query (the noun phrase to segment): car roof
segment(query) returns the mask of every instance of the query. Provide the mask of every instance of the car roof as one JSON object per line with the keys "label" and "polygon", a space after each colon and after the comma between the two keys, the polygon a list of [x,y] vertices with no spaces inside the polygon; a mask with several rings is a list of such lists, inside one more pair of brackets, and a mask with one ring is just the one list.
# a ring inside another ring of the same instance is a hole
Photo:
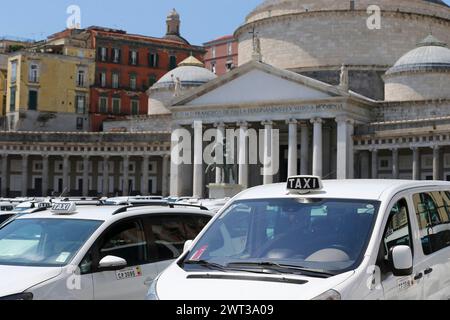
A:
{"label": "car roof", "polygon": [[[116,218],[117,217],[129,217],[142,215],[163,214],[191,214],[204,215],[213,217],[214,213],[209,211],[196,209],[174,208],[174,209],[162,206],[139,206],[135,207],[123,206],[101,206],[88,205],[84,206],[77,206],[77,209],[75,213],[66,215],[54,213],[51,209],[49,209],[42,211],[28,214],[20,216],[18,219],[32,219],[37,218],[44,219],[48,218],[55,219],[64,219],[87,220],[108,221]],[[114,213],[121,209],[125,211],[116,214]]]}
{"label": "car roof", "polygon": [[319,191],[306,194],[288,194],[286,183],[274,184],[255,187],[247,190],[238,195],[234,200],[241,200],[258,199],[295,197],[318,198],[331,198],[375,200],[380,201],[399,192],[410,189],[416,188],[440,186],[450,190],[450,182],[438,181],[423,181],[401,180],[323,180],[323,189]]}

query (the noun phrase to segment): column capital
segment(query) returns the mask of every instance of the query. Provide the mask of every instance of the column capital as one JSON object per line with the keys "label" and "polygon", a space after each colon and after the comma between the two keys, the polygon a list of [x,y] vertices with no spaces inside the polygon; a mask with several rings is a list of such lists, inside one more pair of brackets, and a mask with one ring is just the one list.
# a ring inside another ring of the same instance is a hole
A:
{"label": "column capital", "polygon": [[416,151],[421,147],[417,146],[410,146],[410,150],[415,151]]}
{"label": "column capital", "polygon": [[391,147],[390,150],[392,152],[398,152],[399,151],[399,147]]}
{"label": "column capital", "polygon": [[274,122],[270,120],[267,120],[263,121],[260,123],[264,126],[273,126],[274,124]]}
{"label": "column capital", "polygon": [[355,124],[355,120],[352,118],[346,115],[339,115],[335,117],[335,119],[336,123],[340,123],[345,122],[351,125],[353,125]]}
{"label": "column capital", "polygon": [[309,128],[309,123],[311,122],[305,121],[299,121],[298,123],[301,128]]}
{"label": "column capital", "polygon": [[296,119],[293,118],[286,120],[286,124],[290,125],[291,124],[297,124],[300,122]]}
{"label": "column capital", "polygon": [[310,120],[311,125],[312,124],[323,124],[324,120],[321,118],[317,117]]}
{"label": "column capital", "polygon": [[245,121],[239,121],[238,123],[237,121],[237,126],[241,128],[247,128],[249,127],[249,123]]}
{"label": "column capital", "polygon": [[49,160],[47,159],[51,156],[50,155],[45,153],[40,156],[45,160]]}
{"label": "column capital", "polygon": [[204,127],[204,125],[202,121],[194,121],[196,122],[192,123],[191,127],[194,129],[199,129],[199,128],[203,129]]}
{"label": "column capital", "polygon": [[22,155],[22,159],[26,159],[31,155],[27,154],[22,154],[21,157]]}
{"label": "column capital", "polygon": [[169,154],[165,154],[161,156],[163,159],[163,160],[167,160],[170,159],[171,155]]}
{"label": "column capital", "polygon": [[434,151],[439,151],[441,147],[437,145],[434,145],[429,147]]}
{"label": "column capital", "polygon": [[373,147],[368,150],[373,153],[378,153],[379,151],[380,150],[374,147]]}

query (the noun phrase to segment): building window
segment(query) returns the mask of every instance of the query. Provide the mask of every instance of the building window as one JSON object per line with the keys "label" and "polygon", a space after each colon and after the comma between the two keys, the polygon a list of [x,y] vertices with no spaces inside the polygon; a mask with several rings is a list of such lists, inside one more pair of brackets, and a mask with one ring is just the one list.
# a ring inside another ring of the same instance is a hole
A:
{"label": "building window", "polygon": [[231,42],[227,44],[227,49],[228,55],[232,55],[233,53],[233,43]]}
{"label": "building window", "polygon": [[174,55],[170,56],[169,61],[169,70],[172,70],[176,68],[177,66],[177,60],[176,56],[172,56]]}
{"label": "building window", "polygon": [[15,83],[17,80],[17,61],[12,61],[11,64],[11,83]]}
{"label": "building window", "polygon": [[112,87],[115,89],[119,88],[119,74],[117,73],[113,73],[112,76]]}
{"label": "building window", "polygon": [[212,58],[216,58],[216,47],[212,47]]}
{"label": "building window", "polygon": [[103,47],[99,48],[99,60],[103,62],[106,62],[108,59],[108,49],[106,47]]}
{"label": "building window", "polygon": [[117,114],[116,115],[120,114],[121,110],[121,99],[119,98],[113,98],[112,101],[112,110],[113,114]]}
{"label": "building window", "polygon": [[16,88],[14,87],[13,86],[10,90],[10,112],[14,112],[16,107]]}
{"label": "building window", "polygon": [[100,97],[99,100],[99,113],[107,113],[108,111],[108,98],[106,97]]}
{"label": "building window", "polygon": [[81,94],[77,95],[76,96],[75,103],[76,109],[76,113],[80,114],[84,114],[86,110],[86,96]]}
{"label": "building window", "polygon": [[233,70],[234,66],[233,62],[228,61],[226,64],[226,70],[227,72]]}
{"label": "building window", "polygon": [[131,100],[131,114],[134,115],[139,115],[139,101],[137,100]]}
{"label": "building window", "polygon": [[83,130],[83,122],[84,122],[83,118],[79,117],[78,117],[76,121],[76,126],[77,130]]}
{"label": "building window", "polygon": [[28,109],[31,110],[37,110],[38,104],[38,91],[36,90],[31,90],[29,91],[28,102]]}
{"label": "building window", "polygon": [[150,53],[149,56],[149,66],[153,68],[157,68],[159,64],[159,55],[156,53]]}
{"label": "building window", "polygon": [[152,87],[157,81],[157,79],[155,75],[150,75],[149,78],[149,87]]}
{"label": "building window", "polygon": [[118,48],[113,48],[112,51],[113,49],[112,56],[112,62],[115,63],[120,63],[121,57],[121,50]]}
{"label": "building window", "polygon": [[99,74],[100,86],[102,87],[106,87],[106,72],[102,72]]}
{"label": "building window", "polygon": [[130,53],[130,64],[133,65],[138,65],[138,52],[135,50],[131,50]]}
{"label": "building window", "polygon": [[37,64],[35,63],[34,63],[30,65],[29,74],[29,82],[34,83],[38,83],[39,81],[39,68]]}
{"label": "building window", "polygon": [[131,74],[133,75],[130,75],[130,87],[132,90],[136,90],[137,86],[137,76],[135,74]]}
{"label": "building window", "polygon": [[80,87],[85,87],[85,70],[78,70],[77,75],[77,86]]}

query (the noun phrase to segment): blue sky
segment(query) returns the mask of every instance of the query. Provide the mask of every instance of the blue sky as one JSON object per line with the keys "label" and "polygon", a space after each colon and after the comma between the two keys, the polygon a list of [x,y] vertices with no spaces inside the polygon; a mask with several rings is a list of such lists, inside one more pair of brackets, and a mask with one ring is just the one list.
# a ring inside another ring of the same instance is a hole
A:
{"label": "blue sky", "polygon": [[[35,39],[41,39],[53,33],[65,29],[67,17],[66,9],[70,5],[78,5],[81,9],[81,19],[82,27],[93,25],[106,26],[114,28],[124,29],[130,33],[136,33],[154,36],[162,36],[165,32],[165,17],[170,10],[175,7],[181,15],[182,21],[182,33],[192,44],[200,44],[224,35],[231,34],[243,22],[246,15],[263,0],[107,0],[17,0],[2,2],[2,19],[0,19],[0,36],[11,36]],[[450,4],[450,0],[445,1]]]}

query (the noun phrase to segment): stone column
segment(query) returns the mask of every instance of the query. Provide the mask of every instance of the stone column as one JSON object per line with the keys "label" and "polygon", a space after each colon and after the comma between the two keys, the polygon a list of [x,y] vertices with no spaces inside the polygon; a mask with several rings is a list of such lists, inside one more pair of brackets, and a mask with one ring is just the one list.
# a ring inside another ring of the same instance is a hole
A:
{"label": "stone column", "polygon": [[349,152],[348,151],[348,130],[347,126],[348,122],[348,118],[344,116],[336,117],[337,127],[337,179],[341,180],[347,178],[347,171],[349,166],[348,161]]}
{"label": "stone column", "polygon": [[89,157],[88,155],[84,155],[83,158],[83,179],[82,188],[83,186],[82,194],[85,198],[86,197],[89,195]]}
{"label": "stone column", "polygon": [[421,180],[420,175],[420,155],[419,148],[417,147],[412,147],[413,157],[412,180]]}
{"label": "stone column", "polygon": [[301,152],[300,160],[301,164],[300,165],[300,171],[301,175],[308,175],[309,173],[309,127],[307,123],[303,122],[300,124],[301,130],[301,149],[300,154]]}
{"label": "stone column", "polygon": [[273,121],[265,121],[261,123],[265,127],[264,134],[264,160],[263,167],[264,165],[263,172],[263,183],[264,185],[273,183],[272,162],[273,152],[273,136],[272,132],[273,128]]}
{"label": "stone column", "polygon": [[392,171],[393,179],[399,179],[399,153],[398,148],[393,148],[392,150],[391,148],[392,154]]}
{"label": "stone column", "polygon": [[248,122],[240,122],[237,124],[239,127],[239,162],[238,160],[239,166],[239,178],[238,182],[244,189],[248,189],[248,184],[249,162],[249,148],[247,135],[248,135]]}
{"label": "stone column", "polygon": [[168,155],[164,155],[162,158],[162,196],[166,197],[169,196],[169,184],[168,186],[169,178],[169,172],[170,160],[170,156]]}
{"label": "stone column", "polygon": [[22,197],[26,197],[27,196],[28,188],[28,161],[29,155],[24,155],[26,154],[22,155],[22,189],[21,191]]}
{"label": "stone column", "polygon": [[203,198],[203,174],[204,176],[203,167],[203,127],[201,122],[196,122],[193,124],[194,134],[194,151],[193,186],[193,198]]}
{"label": "stone column", "polygon": [[69,178],[70,166],[69,155],[63,155],[63,194],[66,194],[70,192]]}
{"label": "stone column", "polygon": [[149,157],[148,155],[144,155],[142,160],[141,167],[141,186],[140,190],[142,195],[145,196],[149,194],[149,187],[148,189],[149,183]]}
{"label": "stone column", "polygon": [[377,149],[373,149],[371,150],[372,154],[372,173],[371,175],[372,179],[378,179],[378,151]]}
{"label": "stone column", "polygon": [[[215,123],[214,126],[217,130],[216,137],[216,143],[215,160],[216,164],[221,164],[225,161],[224,156],[225,133],[225,124],[222,122],[218,122],[220,123]],[[218,184],[222,183],[224,180],[224,173],[222,168],[216,167],[215,174],[215,183]]]}
{"label": "stone column", "polygon": [[440,148],[437,146],[433,146],[433,180],[442,180],[442,178],[440,172]]}
{"label": "stone column", "polygon": [[369,179],[370,177],[370,170],[369,172],[370,164],[370,156],[368,151],[363,151],[362,153],[361,151],[360,162],[360,169],[361,173],[360,178],[363,179]]}
{"label": "stone column", "polygon": [[355,177],[355,154],[353,137],[354,135],[354,127],[355,121],[352,119],[348,119],[347,124],[347,147],[348,153],[347,174],[347,179],[354,179]]}
{"label": "stone column", "polygon": [[322,170],[323,166],[322,151],[323,140],[322,134],[322,130],[323,120],[320,118],[316,118],[311,120],[311,122],[314,126],[313,133],[314,131],[313,148],[313,175],[316,176],[322,177],[323,173]]}
{"label": "stone column", "polygon": [[123,196],[128,196],[130,195],[129,182],[129,162],[130,158],[129,155],[125,155],[123,158],[123,192],[122,190]]}
{"label": "stone column", "polygon": [[8,156],[7,154],[3,154],[2,156],[1,154],[1,162],[2,160],[1,167],[1,175],[2,179],[1,192],[1,196],[3,197],[7,197],[8,183],[8,165],[7,167],[8,161]]}
{"label": "stone column", "polygon": [[298,163],[298,121],[295,119],[289,119],[287,123],[289,127],[288,158],[288,171],[287,176],[289,177],[298,175],[298,167],[297,169]]}
{"label": "stone column", "polygon": [[42,174],[42,196],[44,196],[44,197],[48,195],[49,187],[49,155],[45,154],[42,157],[42,163],[43,167]]}
{"label": "stone column", "polygon": [[103,159],[103,194],[104,196],[108,196],[110,191],[109,188],[109,156],[104,156]]}

